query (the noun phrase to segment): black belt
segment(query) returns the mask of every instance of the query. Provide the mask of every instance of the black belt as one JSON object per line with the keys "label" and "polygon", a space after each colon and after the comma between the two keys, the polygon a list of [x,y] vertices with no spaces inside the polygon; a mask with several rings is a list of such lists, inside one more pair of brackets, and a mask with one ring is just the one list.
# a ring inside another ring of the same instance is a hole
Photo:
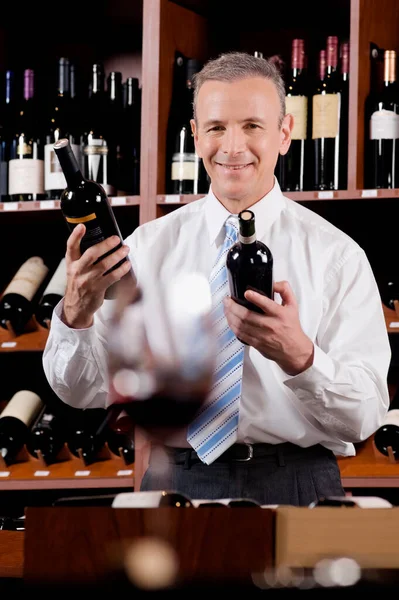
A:
{"label": "black belt", "polygon": [[[215,462],[248,462],[254,459],[270,456],[278,456],[280,464],[284,464],[284,455],[285,457],[301,454],[324,455],[333,453],[324,447],[318,444],[313,446],[303,448],[289,442],[277,444],[261,443],[248,444],[246,443],[242,444],[238,443],[233,445],[213,461]],[[175,464],[188,464],[202,461],[196,451],[190,448],[167,448]]]}

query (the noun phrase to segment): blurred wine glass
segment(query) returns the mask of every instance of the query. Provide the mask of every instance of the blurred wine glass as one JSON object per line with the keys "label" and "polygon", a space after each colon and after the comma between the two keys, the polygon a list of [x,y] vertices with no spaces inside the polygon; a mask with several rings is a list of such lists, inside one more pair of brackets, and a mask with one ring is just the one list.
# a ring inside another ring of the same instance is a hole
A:
{"label": "blurred wine glass", "polygon": [[119,411],[125,411],[135,424],[157,442],[162,443],[173,433],[182,430],[191,422],[206,399],[211,387],[216,355],[216,346],[210,316],[212,302],[208,279],[199,273],[177,274],[174,278],[163,281],[153,272],[151,265],[147,264],[135,290],[121,287],[116,302],[109,339],[109,412],[115,416]]}

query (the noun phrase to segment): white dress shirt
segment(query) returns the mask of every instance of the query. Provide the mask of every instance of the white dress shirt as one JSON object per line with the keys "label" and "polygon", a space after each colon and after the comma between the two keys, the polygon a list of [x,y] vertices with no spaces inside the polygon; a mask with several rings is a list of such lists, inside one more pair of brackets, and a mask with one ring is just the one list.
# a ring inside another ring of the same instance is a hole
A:
{"label": "white dress shirt", "polygon": [[[278,443],[288,441],[304,447],[320,443],[338,455],[349,456],[355,454],[354,444],[369,437],[380,425],[389,405],[387,378],[391,352],[379,292],[368,260],[362,248],[346,234],[312,211],[283,196],[276,179],[272,191],[250,208],[255,214],[257,237],[270,248],[274,259],[274,281],[288,281],[297,299],[302,329],[313,342],[315,348],[313,365],[301,374],[289,377],[276,363],[265,358],[253,347],[245,347],[238,441],[250,443],[261,442]],[[141,257],[150,257],[152,266],[161,280],[168,280],[177,272],[200,272],[208,276],[223,240],[224,223],[229,213],[210,191],[207,196],[137,228],[125,241],[131,248],[130,258],[140,283]],[[112,315],[112,300],[106,300],[95,315],[93,327],[80,330],[70,329],[61,320],[62,300],[55,309],[43,359],[45,374],[55,393],[67,404],[81,408],[106,406],[108,391],[106,338],[107,323]],[[172,446],[188,446],[185,435],[180,432],[180,436],[169,441]]]}

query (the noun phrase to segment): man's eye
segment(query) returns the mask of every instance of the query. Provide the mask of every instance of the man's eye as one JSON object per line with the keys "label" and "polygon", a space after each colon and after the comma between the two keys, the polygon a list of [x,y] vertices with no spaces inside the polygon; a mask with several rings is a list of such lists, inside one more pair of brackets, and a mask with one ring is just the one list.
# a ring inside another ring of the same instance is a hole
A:
{"label": "man's eye", "polygon": [[223,130],[223,127],[221,126],[215,126],[211,128],[210,127],[209,131],[219,131]]}
{"label": "man's eye", "polygon": [[248,128],[253,129],[255,129],[259,127],[259,125],[255,123],[249,123],[248,126]]}

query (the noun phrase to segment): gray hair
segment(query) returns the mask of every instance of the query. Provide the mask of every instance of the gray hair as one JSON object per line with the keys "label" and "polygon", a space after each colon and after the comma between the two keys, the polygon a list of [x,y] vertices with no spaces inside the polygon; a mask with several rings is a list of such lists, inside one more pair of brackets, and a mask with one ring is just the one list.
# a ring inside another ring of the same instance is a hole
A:
{"label": "gray hair", "polygon": [[214,59],[208,61],[199,72],[195,74],[193,79],[194,91],[193,105],[194,119],[196,119],[196,108],[199,90],[204,83],[209,80],[224,81],[228,82],[249,77],[263,77],[272,81],[274,84],[279,97],[281,110],[280,109],[279,126],[280,128],[285,114],[285,100],[286,94],[284,81],[280,71],[273,59],[267,59],[242,52],[227,52]]}

